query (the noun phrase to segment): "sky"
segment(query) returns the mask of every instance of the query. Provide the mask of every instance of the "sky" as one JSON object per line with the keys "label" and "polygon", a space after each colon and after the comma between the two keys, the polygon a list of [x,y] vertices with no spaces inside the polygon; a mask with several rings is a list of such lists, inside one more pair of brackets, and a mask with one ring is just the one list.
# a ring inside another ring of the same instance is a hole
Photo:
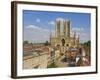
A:
{"label": "sky", "polygon": [[23,29],[24,37],[24,41],[27,40],[30,42],[37,43],[46,42],[44,41],[49,41],[50,37],[50,32],[54,32],[55,30],[54,31],[55,27],[55,20],[58,19],[70,20],[71,22],[71,33],[73,32],[77,32],[75,33],[80,36],[80,42],[83,43],[89,40],[90,40],[91,37],[90,36],[91,27],[90,23],[91,25],[90,19],[91,21],[91,14],[89,13],[80,13],[76,12],[78,13],[72,12],[57,12],[45,11],[41,11],[27,10],[23,10]]}

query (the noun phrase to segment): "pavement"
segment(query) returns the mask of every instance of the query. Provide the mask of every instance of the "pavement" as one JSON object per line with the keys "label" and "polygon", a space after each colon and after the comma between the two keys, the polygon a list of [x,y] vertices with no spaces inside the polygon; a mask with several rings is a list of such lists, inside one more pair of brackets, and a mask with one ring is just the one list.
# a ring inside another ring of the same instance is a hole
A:
{"label": "pavement", "polygon": [[62,60],[64,57],[65,56],[61,56],[58,60],[55,61],[57,62],[55,62],[58,67],[67,67],[67,65],[68,67],[67,62],[62,62]]}

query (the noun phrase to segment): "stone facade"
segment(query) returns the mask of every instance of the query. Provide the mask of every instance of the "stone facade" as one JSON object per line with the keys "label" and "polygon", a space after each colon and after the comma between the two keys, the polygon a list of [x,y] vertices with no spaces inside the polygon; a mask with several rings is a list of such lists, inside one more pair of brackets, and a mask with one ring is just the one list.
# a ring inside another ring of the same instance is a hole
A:
{"label": "stone facade", "polygon": [[71,22],[70,21],[57,19],[55,22],[55,35],[54,33],[51,37],[51,41],[50,39],[51,43],[51,45],[54,46],[60,46],[62,51],[62,48],[64,52],[65,49],[64,48],[74,47],[78,47],[79,45],[79,35],[77,38],[75,31],[74,34],[72,37],[70,33],[71,33]]}

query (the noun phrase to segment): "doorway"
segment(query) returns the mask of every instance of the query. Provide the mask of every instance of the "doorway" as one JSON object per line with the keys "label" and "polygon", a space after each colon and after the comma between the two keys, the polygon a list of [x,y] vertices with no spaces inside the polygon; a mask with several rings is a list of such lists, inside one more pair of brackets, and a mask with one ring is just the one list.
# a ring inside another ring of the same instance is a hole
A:
{"label": "doorway", "polygon": [[62,46],[66,45],[65,44],[65,39],[60,40],[62,41]]}

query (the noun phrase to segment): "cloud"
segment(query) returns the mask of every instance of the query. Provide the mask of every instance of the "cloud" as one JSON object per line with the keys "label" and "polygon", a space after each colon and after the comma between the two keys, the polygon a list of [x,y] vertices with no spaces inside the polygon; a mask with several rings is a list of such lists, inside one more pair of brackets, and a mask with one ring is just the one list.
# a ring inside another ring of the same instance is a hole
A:
{"label": "cloud", "polygon": [[80,42],[83,43],[89,40],[91,40],[91,38],[90,33],[86,33],[82,32],[80,34]]}
{"label": "cloud", "polygon": [[66,20],[60,17],[55,20],[62,20],[60,21]]}
{"label": "cloud", "polygon": [[47,29],[45,29],[41,27],[33,25],[28,25],[30,26],[26,26],[24,29],[24,40],[27,40],[31,42],[45,42],[47,39],[49,42],[50,36],[50,31]]}
{"label": "cloud", "polygon": [[[48,29],[43,28],[39,26],[33,25],[27,25],[29,26],[25,26],[24,29],[24,40],[28,40],[28,41],[37,43],[40,42],[44,42],[48,40],[49,42],[50,36],[50,31],[53,37],[55,33],[55,31],[53,30],[51,31]],[[73,36],[73,32],[74,34],[73,30],[76,30],[76,35],[79,35],[80,37],[80,42],[82,43],[87,41],[91,39],[90,32],[89,30],[88,32],[86,31],[82,28],[72,28],[71,32],[71,36]]]}
{"label": "cloud", "polygon": [[38,19],[37,17],[36,22],[38,22],[39,24],[40,20],[39,17]]}
{"label": "cloud", "polygon": [[[51,25],[55,25],[55,21],[48,21],[48,24]],[[62,18],[58,18],[55,20],[65,20]]]}
{"label": "cloud", "polygon": [[75,31],[76,32],[76,36],[78,36],[78,34],[80,38],[80,42],[83,43],[91,39],[90,35],[90,31],[87,32],[83,27],[76,27],[72,28],[71,32],[72,30],[72,35]]}
{"label": "cloud", "polygon": [[33,29],[37,31],[43,31],[48,32],[50,30],[42,28],[38,26],[32,25],[30,25],[25,28],[29,29]]}
{"label": "cloud", "polygon": [[54,21],[50,21],[49,23],[48,21],[48,24],[53,25],[55,25],[55,22]]}
{"label": "cloud", "polygon": [[71,29],[73,30],[71,31],[80,32],[85,30],[81,27],[79,28],[80,27],[75,27]]}

